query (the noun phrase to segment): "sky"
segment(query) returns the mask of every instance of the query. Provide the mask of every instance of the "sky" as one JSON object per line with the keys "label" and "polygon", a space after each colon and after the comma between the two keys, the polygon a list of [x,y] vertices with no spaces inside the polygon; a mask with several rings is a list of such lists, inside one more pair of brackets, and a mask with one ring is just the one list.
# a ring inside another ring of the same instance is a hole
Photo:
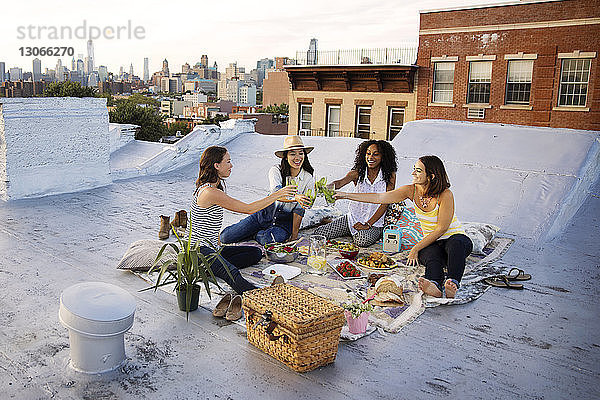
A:
{"label": "sky", "polygon": [[[6,69],[17,66],[31,72],[33,56],[22,55],[20,48],[56,46],[73,48],[76,60],[78,54],[87,54],[86,43],[90,34],[100,34],[100,38],[94,40],[95,65],[106,65],[111,72],[118,72],[122,65],[127,73],[132,63],[135,75],[142,76],[144,56],[149,58],[150,74],[161,69],[163,59],[167,58],[171,72],[181,72],[181,65],[187,62],[192,65],[200,61],[201,54],[207,54],[210,66],[216,61],[221,72],[230,63],[236,62],[248,72],[255,67],[258,59],[282,56],[295,58],[296,51],[306,51],[311,38],[317,38],[319,50],[397,47],[418,43],[419,11],[468,5],[497,3],[501,0],[305,0],[293,3],[271,0],[260,0],[253,2],[236,0],[220,1],[192,1],[168,2],[152,0],[140,1],[118,1],[110,0],[99,2],[84,0],[47,1],[31,0],[20,10],[13,8],[10,14],[4,15],[0,27],[0,61],[6,62]],[[42,72],[47,68],[55,68],[57,56],[38,56],[42,62]],[[129,25],[131,30],[121,29],[121,38],[115,37],[119,26]],[[63,65],[71,68],[71,56],[63,56]],[[51,37],[54,28],[59,37]],[[69,29],[73,36],[68,38]],[[64,35],[61,39],[61,26]]]}

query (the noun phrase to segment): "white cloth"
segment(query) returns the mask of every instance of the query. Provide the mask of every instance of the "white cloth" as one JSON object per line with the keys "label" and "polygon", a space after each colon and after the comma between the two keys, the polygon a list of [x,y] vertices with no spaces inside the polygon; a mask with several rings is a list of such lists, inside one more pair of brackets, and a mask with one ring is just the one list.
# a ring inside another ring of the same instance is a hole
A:
{"label": "white cloth", "polygon": [[[297,193],[302,194],[306,194],[307,190],[310,189],[314,192],[315,188],[315,181],[314,177],[303,169],[301,169],[298,175],[294,179],[298,184]],[[281,175],[280,165],[275,165],[270,168],[268,173],[270,194],[280,189],[284,186]],[[277,201],[276,204],[280,209],[290,212],[295,208],[300,206],[295,202],[290,203]]]}
{"label": "white cloth", "polygon": [[[348,222],[350,231],[353,236],[358,232],[353,226],[358,222],[365,223],[376,211],[379,208],[380,204],[365,203],[353,201],[350,201],[348,208]],[[387,185],[383,178],[381,167],[379,173],[372,184],[367,177],[362,181],[358,181],[355,187],[354,193],[384,193],[387,189]],[[371,226],[378,227],[383,227],[384,219],[383,215]]]}

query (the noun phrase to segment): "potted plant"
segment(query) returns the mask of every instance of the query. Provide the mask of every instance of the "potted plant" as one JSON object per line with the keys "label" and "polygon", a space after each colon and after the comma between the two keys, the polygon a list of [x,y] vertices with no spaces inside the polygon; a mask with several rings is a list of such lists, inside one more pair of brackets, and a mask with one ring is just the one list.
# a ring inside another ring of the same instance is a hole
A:
{"label": "potted plant", "polygon": [[350,333],[357,334],[361,334],[366,332],[367,325],[370,313],[373,309],[372,305],[368,303],[364,303],[350,303],[342,304]]}
{"label": "potted plant", "polygon": [[[198,307],[201,284],[203,284],[210,299],[211,295],[209,283],[213,283],[220,287],[212,270],[211,266],[217,257],[221,258],[220,249],[215,249],[214,253],[206,256],[199,251],[200,244],[191,242],[192,223],[188,220],[189,229],[188,238],[180,238],[173,226],[172,229],[177,239],[177,243],[165,243],[161,248],[148,274],[158,271],[158,276],[154,286],[155,291],[162,286],[174,283],[178,301],[179,309],[186,312],[186,319],[189,319],[189,312],[197,309]],[[170,245],[176,252],[176,269],[171,269],[174,260],[163,251]]]}

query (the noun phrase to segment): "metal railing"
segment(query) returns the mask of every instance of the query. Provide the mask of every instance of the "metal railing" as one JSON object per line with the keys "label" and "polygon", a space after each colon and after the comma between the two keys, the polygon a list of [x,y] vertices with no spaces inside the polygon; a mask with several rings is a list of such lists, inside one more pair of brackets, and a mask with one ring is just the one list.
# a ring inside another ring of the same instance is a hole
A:
{"label": "metal railing", "polygon": [[370,134],[359,134],[353,131],[343,131],[339,130],[328,132],[324,129],[321,128],[317,129],[301,129],[298,134],[301,136],[310,136],[333,137],[348,137],[369,139],[374,133]]}
{"label": "metal railing", "polygon": [[418,45],[413,44],[400,48],[353,49],[322,51],[297,51],[295,60],[290,60],[287,64],[296,65],[348,65],[371,64],[393,64],[412,65],[416,64]]}

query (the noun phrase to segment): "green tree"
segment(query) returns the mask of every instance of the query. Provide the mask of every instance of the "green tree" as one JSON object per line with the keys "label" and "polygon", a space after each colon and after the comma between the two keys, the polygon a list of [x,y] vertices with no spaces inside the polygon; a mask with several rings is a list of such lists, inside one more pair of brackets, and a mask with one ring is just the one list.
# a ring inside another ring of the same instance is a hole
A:
{"label": "green tree", "polygon": [[109,118],[110,122],[117,123],[132,124],[139,125],[140,129],[136,133],[135,138],[139,140],[153,141],[157,142],[160,138],[168,133],[166,128],[163,124],[163,118],[158,111],[150,107],[142,107],[131,101],[118,102],[114,110],[109,113]]}
{"label": "green tree", "polygon": [[95,90],[90,87],[82,87],[79,82],[67,81],[62,82],[53,82],[48,85],[44,91],[43,97],[95,97]]}
{"label": "green tree", "polygon": [[187,126],[189,125],[184,122],[177,122],[173,123],[167,128],[170,135],[175,135],[179,130],[183,135],[187,135],[192,129]]}
{"label": "green tree", "polygon": [[289,107],[287,104],[283,103],[279,105],[278,104],[272,105],[265,107],[259,109],[258,112],[273,113],[271,114],[288,115],[289,113]]}
{"label": "green tree", "polygon": [[218,115],[218,114],[214,116],[216,117],[209,117],[205,118],[202,122],[202,125],[207,125],[212,124],[220,126],[220,122],[225,121],[229,119],[229,117],[225,115]]}
{"label": "green tree", "polygon": [[158,109],[160,106],[160,102],[157,100],[150,97],[145,96],[141,94],[135,93],[137,94],[133,94],[127,98],[127,101],[133,102],[135,104],[145,104],[153,107]]}

